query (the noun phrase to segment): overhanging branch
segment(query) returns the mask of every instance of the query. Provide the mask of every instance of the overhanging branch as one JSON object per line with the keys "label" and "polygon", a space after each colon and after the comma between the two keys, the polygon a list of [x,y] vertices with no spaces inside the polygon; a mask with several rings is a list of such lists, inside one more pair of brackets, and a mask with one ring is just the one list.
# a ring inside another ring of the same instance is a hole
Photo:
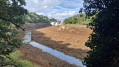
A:
{"label": "overhanging branch", "polygon": [[24,31],[26,31],[22,28],[21,28],[22,27],[14,23],[10,20],[2,17],[0,17],[0,19],[11,22],[13,24],[18,27],[22,29]]}

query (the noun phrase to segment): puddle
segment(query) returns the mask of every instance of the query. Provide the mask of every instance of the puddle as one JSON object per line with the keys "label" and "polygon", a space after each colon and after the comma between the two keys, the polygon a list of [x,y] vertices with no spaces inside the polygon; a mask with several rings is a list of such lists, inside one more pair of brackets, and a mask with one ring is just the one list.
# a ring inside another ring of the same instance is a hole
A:
{"label": "puddle", "polygon": [[29,31],[27,31],[25,36],[24,39],[25,37],[24,43],[28,43],[34,47],[41,49],[41,50],[50,54],[58,58],[67,62],[71,64],[74,64],[79,67],[87,67],[83,65],[81,60],[76,58],[72,56],[67,55],[64,53],[60,51],[56,50],[53,49],[38,43],[34,41],[31,41],[31,32]]}

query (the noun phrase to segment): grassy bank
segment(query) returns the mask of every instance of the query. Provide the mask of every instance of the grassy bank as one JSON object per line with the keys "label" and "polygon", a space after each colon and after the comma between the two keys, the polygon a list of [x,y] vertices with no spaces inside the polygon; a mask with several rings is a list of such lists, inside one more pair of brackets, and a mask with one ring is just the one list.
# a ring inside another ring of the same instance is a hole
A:
{"label": "grassy bank", "polygon": [[[24,60],[20,57],[22,57],[22,55],[18,49],[17,51],[16,51],[12,53],[8,56],[10,58],[5,57],[4,61],[3,62],[8,65],[9,65],[10,66],[5,66],[8,67],[12,67],[10,65],[12,65],[13,64],[18,67],[34,67],[34,66],[31,62],[27,60]],[[12,59],[12,60],[11,61],[11,59]]]}

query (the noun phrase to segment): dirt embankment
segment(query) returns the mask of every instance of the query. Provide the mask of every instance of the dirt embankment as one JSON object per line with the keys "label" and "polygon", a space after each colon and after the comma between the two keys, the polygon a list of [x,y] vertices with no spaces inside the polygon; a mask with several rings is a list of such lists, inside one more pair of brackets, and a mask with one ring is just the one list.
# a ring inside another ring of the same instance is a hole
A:
{"label": "dirt embankment", "polygon": [[51,24],[47,23],[28,23],[30,24],[26,24],[23,26],[21,27],[24,28],[26,30],[35,30],[36,29],[43,28],[51,26]]}
{"label": "dirt embankment", "polygon": [[23,45],[20,49],[21,53],[25,56],[25,58],[30,60],[31,62],[39,67],[78,67],[74,65],[72,65],[68,63],[53,56],[45,52],[44,52],[41,50],[37,48],[33,47],[30,45]]}
{"label": "dirt embankment", "polygon": [[92,31],[92,30],[89,29],[85,27],[78,27],[80,28],[74,27],[64,25],[62,26],[56,26],[48,27],[40,29],[39,29],[32,31],[32,40],[44,45],[48,46],[52,48],[63,52],[69,55],[79,58],[83,60],[84,56],[85,58],[87,54],[86,52],[90,49],[89,48],[85,46],[85,42],[87,41],[89,36]]}
{"label": "dirt embankment", "polygon": [[[33,30],[32,33],[32,40],[33,40],[41,44],[48,46],[52,48],[63,52],[69,55],[79,58],[83,60],[83,58],[87,55],[86,52],[90,49],[88,48],[84,45],[85,43],[88,39],[89,34],[92,32],[90,29],[83,27],[78,27],[80,28],[68,26],[57,26],[43,25],[45,26],[39,25],[38,27],[38,24],[33,24],[31,25],[27,25],[23,27],[27,30]],[[23,45],[20,49],[23,55],[25,56],[24,59],[28,59],[27,58],[34,64],[38,65],[38,67],[77,67],[74,65],[72,65],[51,55],[45,52],[44,52],[41,50],[31,46],[32,45]],[[22,33],[19,35],[24,35],[23,32],[21,31]],[[39,29],[36,28],[41,28]],[[36,29],[38,30],[35,30]]]}
{"label": "dirt embankment", "polygon": [[[35,64],[35,67],[37,66],[38,67],[76,67],[78,66],[72,65],[68,63],[53,56],[45,52],[44,52],[41,50],[31,46],[32,45],[22,45],[20,49],[19,49],[24,57],[20,57],[27,60],[28,60],[33,63],[34,66]],[[39,28],[41,28],[39,29],[43,28],[51,26],[52,25],[46,24],[27,24],[29,25],[25,25],[21,28],[25,28],[25,30],[33,30]],[[23,38],[25,34],[25,31],[19,30],[18,29],[19,34],[18,32],[18,36],[20,36],[20,38]]]}
{"label": "dirt embankment", "polygon": [[24,24],[26,25],[22,26],[22,29],[14,29],[17,30],[18,34],[18,37],[21,39],[23,39],[25,35],[25,31],[29,30],[33,30],[41,28],[50,27],[52,25],[48,23],[30,23],[28,24]]}

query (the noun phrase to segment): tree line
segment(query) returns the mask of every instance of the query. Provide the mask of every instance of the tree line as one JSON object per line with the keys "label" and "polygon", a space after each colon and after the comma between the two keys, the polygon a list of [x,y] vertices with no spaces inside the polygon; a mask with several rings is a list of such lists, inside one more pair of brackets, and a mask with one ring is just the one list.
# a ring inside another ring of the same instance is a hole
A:
{"label": "tree line", "polygon": [[[15,28],[21,28],[23,30],[21,27],[21,26],[25,24],[25,15],[28,13],[26,9],[25,10],[23,6],[26,4],[24,0],[0,0],[0,67],[7,67],[5,66],[10,65],[16,67],[17,67],[17,66],[13,60],[9,55],[22,45],[22,40],[18,38],[20,37],[17,36],[17,30],[16,32]],[[14,63],[8,63],[4,62],[6,61],[6,58],[13,61],[10,61]]]}
{"label": "tree line", "polygon": [[36,14],[37,13],[29,12],[26,16],[26,22],[31,23],[39,23],[39,22],[43,23],[47,23],[51,21],[53,22],[58,21],[56,19],[52,18],[51,19],[45,16]]}
{"label": "tree line", "polygon": [[93,21],[90,24],[90,26],[93,31],[85,45],[91,49],[88,51],[88,55],[85,59],[84,64],[88,67],[119,67],[119,29],[118,31],[119,27],[119,0],[84,0],[84,4],[85,10],[84,8],[85,13],[89,16],[94,16],[95,14],[95,17],[93,17]]}
{"label": "tree line", "polygon": [[91,21],[91,19],[92,17],[85,16],[87,15],[84,13],[82,14],[78,14],[71,17],[67,18],[63,21],[65,24],[81,24],[86,25],[90,23]]}

